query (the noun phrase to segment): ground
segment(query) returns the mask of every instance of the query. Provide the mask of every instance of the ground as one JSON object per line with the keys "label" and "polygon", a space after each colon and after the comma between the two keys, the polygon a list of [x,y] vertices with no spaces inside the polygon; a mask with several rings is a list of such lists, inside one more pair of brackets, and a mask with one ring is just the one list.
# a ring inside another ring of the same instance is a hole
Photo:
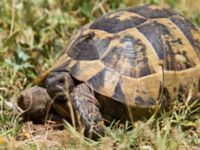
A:
{"label": "ground", "polygon": [[188,105],[188,101],[191,97],[185,98],[185,102],[179,103],[177,99],[170,110],[160,115],[155,115],[148,119],[144,119],[133,123],[133,129],[128,124],[122,125],[116,122],[106,128],[106,135],[97,141],[86,139],[69,124],[65,122],[65,130],[59,130],[53,121],[44,125],[34,124],[30,122],[23,123],[21,117],[22,112],[19,108],[16,103],[21,91],[26,88],[33,86],[33,81],[36,76],[51,66],[54,62],[63,52],[62,48],[66,47],[69,38],[75,34],[77,29],[83,25],[108,12],[133,6],[144,3],[152,3],[158,5],[168,6],[185,16],[198,26],[200,25],[200,0],[118,0],[114,1],[110,0],[59,0],[55,1],[51,0],[23,0],[19,1],[15,0],[1,0],[0,3],[0,92],[0,149],[93,149],[135,149],[150,150],[155,149],[160,150],[171,149],[192,149],[196,150],[200,149],[200,111],[199,106],[195,107]]}

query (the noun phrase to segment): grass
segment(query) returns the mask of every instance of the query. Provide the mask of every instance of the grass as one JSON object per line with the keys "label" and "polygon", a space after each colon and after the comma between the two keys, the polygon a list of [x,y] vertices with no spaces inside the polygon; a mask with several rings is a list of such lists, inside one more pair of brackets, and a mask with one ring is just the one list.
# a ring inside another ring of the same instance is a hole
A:
{"label": "grass", "polygon": [[198,105],[195,110],[187,102],[181,103],[175,101],[173,107],[168,111],[159,116],[153,117],[148,120],[143,120],[133,123],[134,128],[131,130],[128,124],[123,126],[115,122],[111,126],[106,128],[106,136],[101,138],[99,141],[83,140],[83,137],[68,124],[66,134],[61,141],[62,144],[57,148],[44,143],[39,143],[34,140],[18,140],[19,135],[27,136],[28,131],[20,121],[19,115],[16,105],[17,98],[21,90],[33,85],[33,79],[39,74],[51,66],[63,51],[62,49],[67,45],[69,38],[75,34],[78,28],[107,12],[125,8],[139,4],[146,3],[150,3],[168,6],[174,9],[191,20],[197,25],[200,25],[200,0],[118,0],[114,1],[110,0],[55,0],[1,0],[0,3],[0,90],[0,149],[78,149],[134,149],[149,150],[154,149],[161,150],[184,149],[200,148],[200,111]]}

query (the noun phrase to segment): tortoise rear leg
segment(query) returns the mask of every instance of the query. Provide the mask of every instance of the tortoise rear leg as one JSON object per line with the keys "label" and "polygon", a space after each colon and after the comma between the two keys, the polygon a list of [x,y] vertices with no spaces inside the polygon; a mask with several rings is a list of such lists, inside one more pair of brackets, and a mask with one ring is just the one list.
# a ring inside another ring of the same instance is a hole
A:
{"label": "tortoise rear leg", "polygon": [[71,97],[72,103],[77,114],[80,118],[81,123],[82,123],[85,128],[85,135],[90,138],[94,139],[98,138],[98,135],[103,135],[103,128],[104,124],[102,116],[99,109],[100,105],[96,98],[95,98],[94,94],[89,88],[86,84],[83,83],[74,88],[74,89],[70,95]]}

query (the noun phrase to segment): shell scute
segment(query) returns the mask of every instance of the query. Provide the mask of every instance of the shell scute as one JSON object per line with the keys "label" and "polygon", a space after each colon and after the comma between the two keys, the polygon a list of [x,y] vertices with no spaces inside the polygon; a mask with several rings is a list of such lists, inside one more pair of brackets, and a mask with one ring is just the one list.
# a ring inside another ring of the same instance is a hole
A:
{"label": "shell scute", "polygon": [[109,97],[112,97],[115,91],[115,88],[118,82],[119,78],[119,74],[116,72],[107,68],[104,68],[104,69],[96,74],[97,75],[91,76],[92,77],[85,82],[93,89],[97,92],[101,94],[105,95]]}

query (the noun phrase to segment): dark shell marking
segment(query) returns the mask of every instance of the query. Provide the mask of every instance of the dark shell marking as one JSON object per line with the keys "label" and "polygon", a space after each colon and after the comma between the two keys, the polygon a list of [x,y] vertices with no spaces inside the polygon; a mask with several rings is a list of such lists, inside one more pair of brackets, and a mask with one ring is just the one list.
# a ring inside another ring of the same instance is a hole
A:
{"label": "dark shell marking", "polygon": [[147,104],[145,102],[141,96],[136,96],[135,101],[136,105],[143,106]]}
{"label": "dark shell marking", "polygon": [[198,79],[198,90],[200,93],[200,79]]}
{"label": "dark shell marking", "polygon": [[116,15],[111,18],[109,18],[109,14],[102,17],[96,20],[95,22],[91,24],[90,28],[93,29],[103,30],[110,33],[116,33],[124,30],[129,28],[133,28],[140,24],[145,22],[146,20],[146,19],[141,17],[135,16],[133,16],[128,19],[120,20],[120,16],[122,16],[126,15],[126,12],[122,12],[124,11],[117,13],[113,13],[116,14]]}
{"label": "dark shell marking", "polygon": [[68,50],[67,53],[70,57],[76,60],[94,60],[99,59],[98,49],[97,48],[95,44],[94,46],[95,41],[94,40],[94,34],[92,31],[91,33],[83,36],[78,37]]}
{"label": "dark shell marking", "polygon": [[128,9],[128,11],[138,14],[144,17],[149,19],[158,18],[166,18],[170,17],[174,15],[176,15],[176,13],[172,11],[173,10],[159,8],[155,6],[146,5],[144,6],[140,6]]}
{"label": "dark shell marking", "polygon": [[[119,81],[116,86],[115,89],[114,93],[112,97],[116,98],[114,99],[124,100],[125,98],[123,91],[121,87],[120,81]],[[122,100],[122,102],[123,102],[123,101]]]}
{"label": "dark shell marking", "polygon": [[175,16],[177,17],[173,17],[169,19],[174,23],[175,24],[176,24],[186,37],[189,41],[193,47],[197,54],[200,59],[200,36],[199,39],[195,39],[195,38],[192,32],[196,32],[198,34],[200,34],[200,33],[195,25],[194,25],[189,21],[188,20],[181,17]]}
{"label": "dark shell marking", "polygon": [[169,35],[169,32],[166,27],[162,24],[158,23],[155,21],[153,22],[151,22],[143,25],[139,27],[138,28],[139,31],[144,34],[151,43],[153,46],[157,54],[160,59],[164,59],[164,54],[165,56],[164,49],[164,44],[162,40],[162,36]]}

